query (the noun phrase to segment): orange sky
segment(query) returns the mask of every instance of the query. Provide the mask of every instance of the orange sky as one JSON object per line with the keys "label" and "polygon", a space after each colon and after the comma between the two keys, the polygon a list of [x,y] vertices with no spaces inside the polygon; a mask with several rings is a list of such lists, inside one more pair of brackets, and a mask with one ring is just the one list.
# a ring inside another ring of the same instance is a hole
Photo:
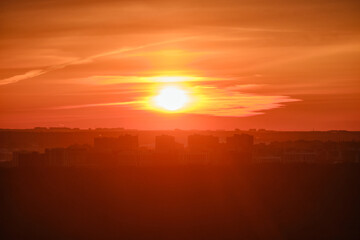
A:
{"label": "orange sky", "polygon": [[[359,4],[355,1],[322,0],[302,1],[269,0],[237,1],[167,1],[161,0],[129,1],[61,1],[16,0],[0,2],[0,128],[25,128],[38,126],[95,127],[118,127],[148,129],[231,129],[264,128],[278,130],[320,130],[337,129],[360,130],[360,55]],[[190,109],[177,113],[159,112],[147,107],[146,100],[167,84],[162,77],[178,77],[176,84],[184,88],[199,102]]]}

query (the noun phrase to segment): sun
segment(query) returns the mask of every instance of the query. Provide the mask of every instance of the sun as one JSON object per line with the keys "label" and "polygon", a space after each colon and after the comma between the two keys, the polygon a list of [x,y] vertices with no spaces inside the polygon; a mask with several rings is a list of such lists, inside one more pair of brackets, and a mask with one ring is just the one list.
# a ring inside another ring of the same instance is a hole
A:
{"label": "sun", "polygon": [[187,93],[187,92],[180,88],[175,86],[168,86],[161,89],[159,95],[155,96],[154,100],[156,105],[159,107],[168,111],[175,111],[184,108],[185,106],[189,101],[189,97]]}

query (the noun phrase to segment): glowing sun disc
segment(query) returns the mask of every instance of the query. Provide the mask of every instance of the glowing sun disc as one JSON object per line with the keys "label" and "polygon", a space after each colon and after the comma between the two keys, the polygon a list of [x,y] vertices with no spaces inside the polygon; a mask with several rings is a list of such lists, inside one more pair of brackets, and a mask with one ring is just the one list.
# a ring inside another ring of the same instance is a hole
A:
{"label": "glowing sun disc", "polygon": [[169,87],[164,87],[160,92],[155,98],[155,103],[157,106],[169,111],[175,111],[180,109],[184,107],[189,100],[187,93],[183,90],[177,87],[171,86],[167,86]]}

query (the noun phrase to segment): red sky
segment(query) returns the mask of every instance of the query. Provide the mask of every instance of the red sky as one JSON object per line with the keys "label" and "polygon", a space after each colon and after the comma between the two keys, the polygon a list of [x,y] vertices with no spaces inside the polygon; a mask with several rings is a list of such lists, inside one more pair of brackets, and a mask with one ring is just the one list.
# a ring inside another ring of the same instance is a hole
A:
{"label": "red sky", "polygon": [[[16,0],[0,2],[0,128],[25,128],[38,126],[95,127],[118,127],[148,129],[231,129],[264,128],[278,130],[320,130],[337,129],[360,130],[360,43],[359,2],[347,0],[341,1],[336,0],[289,1],[281,0],[227,1],[214,0],[206,1],[166,1],[162,0],[130,1],[39,1]],[[181,86],[199,101],[192,108],[178,113],[167,113],[155,111],[147,106],[146,100],[167,84],[162,81],[163,76],[177,77]]]}

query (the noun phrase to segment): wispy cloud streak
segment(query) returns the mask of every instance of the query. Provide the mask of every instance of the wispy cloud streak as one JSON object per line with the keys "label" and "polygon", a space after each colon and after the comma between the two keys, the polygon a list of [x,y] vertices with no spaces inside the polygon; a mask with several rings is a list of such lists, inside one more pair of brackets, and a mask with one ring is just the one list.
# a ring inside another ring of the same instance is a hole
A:
{"label": "wispy cloud streak", "polygon": [[135,47],[121,48],[111,51],[109,51],[97,54],[84,58],[77,59],[75,60],[60,64],[51,66],[43,69],[37,69],[29,71],[23,74],[17,75],[7,78],[0,80],[0,86],[15,83],[20,81],[29,79],[46,74],[53,71],[58,70],[65,68],[69,66],[88,63],[92,62],[97,59],[113,55],[134,51],[146,48],[158,46],[167,44],[171,43],[180,42],[195,38],[197,37],[186,37],[184,38],[174,39],[172,40],[153,43],[143,45]]}
{"label": "wispy cloud streak", "polygon": [[76,105],[62,106],[51,108],[49,109],[54,110],[71,109],[85,108],[94,107],[112,106],[127,105],[129,105],[143,103],[142,101],[128,101],[126,102],[122,102],[104,103],[90,104]]}

